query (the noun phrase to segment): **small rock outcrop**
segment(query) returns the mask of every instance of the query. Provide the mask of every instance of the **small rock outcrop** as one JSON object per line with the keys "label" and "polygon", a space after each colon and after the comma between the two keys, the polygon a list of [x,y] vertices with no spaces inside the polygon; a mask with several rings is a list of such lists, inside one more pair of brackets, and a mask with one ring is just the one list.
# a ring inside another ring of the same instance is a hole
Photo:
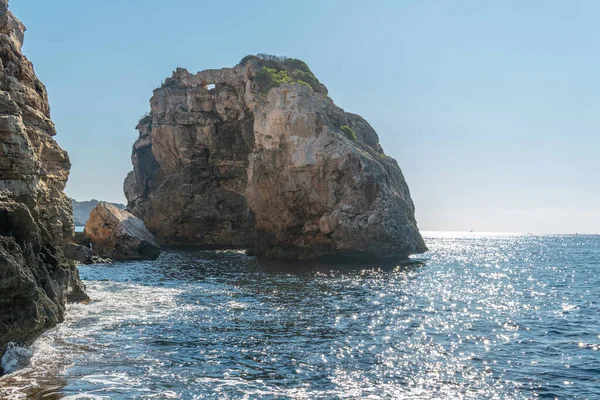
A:
{"label": "small rock outcrop", "polygon": [[54,326],[63,320],[66,300],[81,301],[88,299],[74,264],[66,260],[62,251],[62,243],[71,239],[73,232],[72,211],[70,201],[63,191],[69,174],[70,162],[67,154],[52,137],[57,133],[51,120],[46,88],[36,77],[32,64],[21,54],[21,49],[25,28],[8,10],[7,0],[0,0],[0,357],[10,341],[26,345],[45,330]]}
{"label": "small rock outcrop", "polygon": [[94,254],[116,260],[131,260],[156,259],[160,254],[160,247],[155,237],[145,226],[143,221],[128,212],[108,203],[100,203],[92,212],[84,230],[85,236],[92,244],[92,250]]}
{"label": "small rock outcrop", "polygon": [[237,67],[201,71],[197,75],[180,68],[155,91],[150,101],[151,111],[137,126],[140,134],[133,147],[132,161],[135,169],[125,179],[124,188],[130,211],[141,218],[162,244],[241,247],[249,249],[251,254],[289,258],[403,258],[427,250],[418,230],[408,186],[396,161],[383,152],[376,132],[362,117],[341,110],[327,95],[327,90],[303,61],[293,59],[247,56]]}

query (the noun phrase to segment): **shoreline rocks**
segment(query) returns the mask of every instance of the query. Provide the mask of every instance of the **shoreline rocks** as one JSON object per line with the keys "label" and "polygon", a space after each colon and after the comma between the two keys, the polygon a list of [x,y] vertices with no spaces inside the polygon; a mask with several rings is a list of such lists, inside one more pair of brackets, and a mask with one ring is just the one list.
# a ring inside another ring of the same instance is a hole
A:
{"label": "shoreline rocks", "polygon": [[66,301],[84,301],[88,299],[74,263],[65,259],[61,246],[73,236],[73,228],[71,204],[64,191],[69,173],[70,163],[68,155],[53,139],[56,131],[50,116],[48,99],[45,87],[36,77],[32,65],[21,53],[25,27],[8,10],[7,0],[0,0],[0,110],[0,358],[9,342],[28,344],[43,332],[63,321]]}
{"label": "shoreline rocks", "polygon": [[107,257],[114,260],[155,260],[160,254],[160,247],[154,235],[147,229],[142,221],[128,212],[120,209],[109,203],[100,203],[91,213],[84,230],[85,237],[91,242],[92,248],[90,252],[101,257]]}
{"label": "shoreline rocks", "polygon": [[93,258],[93,254],[90,248],[82,245],[77,244],[73,242],[69,242],[63,245],[63,252],[66,258],[83,264],[90,264],[94,263]]}
{"label": "shoreline rocks", "polygon": [[382,151],[376,131],[361,117],[341,110],[327,95],[327,90],[301,60],[248,56],[237,67],[202,71],[194,75],[180,68],[155,91],[150,102],[152,111],[137,125],[140,135],[133,147],[132,160],[134,168],[123,183],[129,210],[143,220],[164,246],[227,246],[248,249],[248,254],[286,258],[406,259],[409,255],[427,250],[418,230],[409,190],[397,162]]}

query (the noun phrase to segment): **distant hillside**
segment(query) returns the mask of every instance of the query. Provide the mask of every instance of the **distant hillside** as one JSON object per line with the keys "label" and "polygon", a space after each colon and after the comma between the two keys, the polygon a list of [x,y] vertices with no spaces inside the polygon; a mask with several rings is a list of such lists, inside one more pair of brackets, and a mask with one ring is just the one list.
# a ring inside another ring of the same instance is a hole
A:
{"label": "distant hillside", "polygon": [[[89,218],[90,213],[98,204],[102,202],[95,199],[80,202],[74,199],[71,199],[73,207],[74,226],[85,226]],[[109,203],[120,209],[125,209],[125,205],[118,203]]]}

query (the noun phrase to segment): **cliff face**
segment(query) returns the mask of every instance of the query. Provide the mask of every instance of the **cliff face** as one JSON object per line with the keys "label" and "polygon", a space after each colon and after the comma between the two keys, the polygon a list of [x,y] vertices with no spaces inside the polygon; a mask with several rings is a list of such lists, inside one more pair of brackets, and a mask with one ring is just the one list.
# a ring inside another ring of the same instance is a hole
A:
{"label": "cliff face", "polygon": [[20,52],[25,28],[8,10],[7,0],[0,0],[0,285],[0,356],[4,351],[8,342],[26,342],[34,338],[46,329],[62,321],[66,299],[82,300],[87,298],[74,266],[67,263],[62,254],[61,244],[73,236],[73,228],[71,202],[63,192],[69,174],[70,164],[67,153],[61,149],[52,137],[56,132],[50,117],[47,95],[44,85],[35,76],[32,65]]}
{"label": "cliff face", "polygon": [[157,237],[162,245],[216,245],[243,247],[252,242],[254,223],[244,195],[248,157],[253,147],[253,116],[244,106],[243,80],[221,78],[217,89],[209,90],[204,85],[185,81],[194,78],[184,70],[178,70],[168,82],[155,92],[151,100],[151,115],[141,120],[138,126],[140,136],[134,145],[132,160],[135,169],[126,179],[125,192],[130,208]]}
{"label": "cliff face", "polygon": [[194,75],[180,68],[154,94],[151,100],[151,114],[139,122],[140,137],[134,145],[132,159],[134,168],[125,181],[125,191],[131,212],[140,217],[163,244],[184,245],[216,245],[246,247],[252,254],[296,258],[310,258],[334,256],[400,258],[427,250],[414,219],[414,208],[407,185],[396,161],[384,154],[375,131],[364,119],[339,109],[327,95],[327,90],[302,61],[247,57],[237,67],[202,71]]}

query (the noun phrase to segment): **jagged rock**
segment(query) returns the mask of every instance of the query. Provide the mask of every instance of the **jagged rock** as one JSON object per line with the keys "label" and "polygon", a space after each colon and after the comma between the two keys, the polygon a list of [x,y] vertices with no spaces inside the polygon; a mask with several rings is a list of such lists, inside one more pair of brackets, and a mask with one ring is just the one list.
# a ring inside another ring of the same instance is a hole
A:
{"label": "jagged rock", "polygon": [[245,247],[252,254],[291,258],[345,257],[352,259],[369,258],[401,258],[427,250],[414,218],[414,207],[406,182],[396,161],[384,154],[375,131],[363,118],[338,108],[327,95],[327,90],[301,60],[249,56],[236,67],[202,71],[194,75],[180,68],[151,97],[151,113],[137,125],[140,135],[133,147],[132,161],[135,169],[125,178],[124,189],[130,211],[141,218],[162,244]]}
{"label": "jagged rock", "polygon": [[73,235],[71,203],[63,191],[67,181],[70,165],[67,153],[59,147],[52,137],[56,132],[50,117],[48,100],[45,87],[36,77],[31,63],[20,53],[25,27],[9,12],[7,0],[0,0],[0,287],[0,358],[9,342],[27,344],[44,331],[62,321],[67,300],[82,301],[87,299],[75,265],[64,258],[61,245]]}
{"label": "jagged rock", "polygon": [[160,254],[160,247],[154,236],[145,226],[143,221],[124,210],[118,208],[108,203],[100,203],[92,212],[84,230],[85,235],[92,244],[92,251],[101,257],[107,257],[116,260],[156,259]]}

